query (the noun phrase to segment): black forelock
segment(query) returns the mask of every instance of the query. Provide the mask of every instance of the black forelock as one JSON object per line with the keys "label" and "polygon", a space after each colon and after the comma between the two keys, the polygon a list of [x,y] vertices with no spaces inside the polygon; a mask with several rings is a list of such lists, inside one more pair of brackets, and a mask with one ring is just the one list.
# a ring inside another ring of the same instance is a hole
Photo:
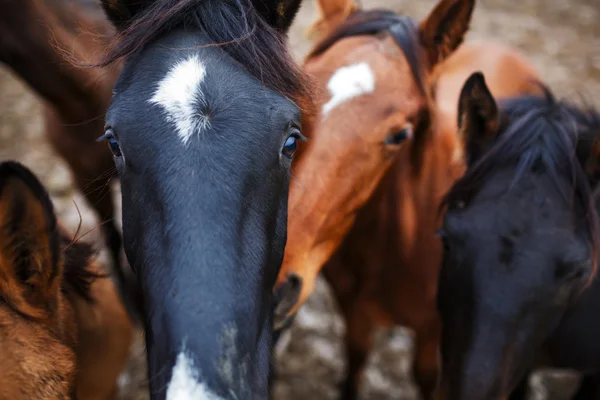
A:
{"label": "black forelock", "polygon": [[258,13],[250,0],[233,0],[229,1],[215,0],[161,0],[151,5],[120,34],[99,65],[106,66],[135,53],[154,42],[163,35],[176,29],[191,27],[201,30],[212,42],[214,46],[219,46],[253,76],[268,87],[298,102],[308,96],[306,82],[303,74],[288,52],[284,34],[269,25]]}
{"label": "black forelock", "polygon": [[91,268],[93,259],[95,252],[92,246],[87,243],[71,239],[63,233],[61,235],[61,245],[63,249],[64,264],[63,265],[63,283],[62,290],[66,293],[73,293],[91,302],[95,300],[91,294],[91,285],[99,278],[107,278],[108,276],[96,272]]}

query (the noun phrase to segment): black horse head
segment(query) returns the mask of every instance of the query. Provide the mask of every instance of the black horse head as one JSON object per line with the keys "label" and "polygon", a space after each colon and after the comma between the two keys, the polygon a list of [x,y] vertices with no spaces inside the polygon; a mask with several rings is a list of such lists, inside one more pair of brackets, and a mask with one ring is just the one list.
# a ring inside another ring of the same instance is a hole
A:
{"label": "black horse head", "polygon": [[594,200],[585,166],[591,153],[581,151],[582,139],[593,133],[600,137],[598,113],[554,100],[548,91],[546,97],[524,97],[512,99],[498,105],[490,93],[481,74],[476,72],[465,84],[459,102],[459,123],[468,165],[466,174],[452,188],[445,201],[446,213],[441,233],[445,248],[439,286],[438,301],[444,328],[442,344],[444,379],[442,386],[451,400],[492,400],[508,394],[533,364],[539,350],[558,325],[569,306],[594,274],[598,235]]}
{"label": "black horse head", "polygon": [[266,398],[272,335],[271,313],[273,305],[272,290],[282,259],[286,239],[287,199],[291,161],[301,136],[301,107],[304,97],[302,77],[285,48],[285,34],[301,2],[284,1],[214,0],[103,0],[104,8],[121,32],[106,62],[125,57],[126,61],[107,115],[105,139],[109,144],[121,177],[125,252],[139,279],[143,296],[151,394],[153,399]]}

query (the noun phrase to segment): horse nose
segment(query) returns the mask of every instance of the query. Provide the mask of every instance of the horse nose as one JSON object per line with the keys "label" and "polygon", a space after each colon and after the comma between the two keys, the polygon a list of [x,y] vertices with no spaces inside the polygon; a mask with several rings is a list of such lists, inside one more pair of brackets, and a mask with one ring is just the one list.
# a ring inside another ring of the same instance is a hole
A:
{"label": "horse nose", "polygon": [[303,279],[295,273],[291,273],[287,276],[287,280],[275,290],[274,330],[278,330],[286,328],[291,322],[292,316],[288,314],[295,306],[299,299],[303,284]]}

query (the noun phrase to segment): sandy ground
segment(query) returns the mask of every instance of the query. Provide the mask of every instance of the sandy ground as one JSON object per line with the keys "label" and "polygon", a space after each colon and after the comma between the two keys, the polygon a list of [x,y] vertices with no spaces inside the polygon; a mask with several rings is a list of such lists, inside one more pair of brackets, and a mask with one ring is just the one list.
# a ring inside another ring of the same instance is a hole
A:
{"label": "sandy ground", "polygon": [[[600,104],[600,0],[480,0],[475,13],[469,39],[490,39],[512,44],[527,54],[541,71],[546,82],[560,95],[573,96],[584,95],[596,104]],[[336,398],[336,385],[343,373],[344,365],[342,338],[345,328],[324,282],[319,282],[316,293],[301,311],[289,335],[284,338],[277,349],[279,380],[276,384],[276,400],[332,399]],[[60,216],[68,228],[75,229],[79,218],[74,202],[79,206],[83,216],[84,230],[95,228],[96,221],[79,192],[73,189],[69,173],[63,161],[57,158],[49,148],[44,137],[40,102],[20,81],[4,68],[0,67],[0,159],[17,159],[37,172],[50,190]],[[412,339],[409,331],[399,328],[380,332],[370,359],[362,394],[364,399],[418,399],[409,372]],[[131,362],[122,379],[122,399],[147,400],[143,344],[140,338],[132,350]],[[568,374],[554,372],[536,376],[532,381],[535,399],[568,399],[578,379]],[[305,1],[290,36],[292,50],[300,62],[311,45],[302,34],[315,17],[315,7],[309,0]],[[434,4],[434,0],[378,0],[362,3],[366,8],[385,7],[422,19]],[[95,230],[88,235],[89,240],[98,242]]]}

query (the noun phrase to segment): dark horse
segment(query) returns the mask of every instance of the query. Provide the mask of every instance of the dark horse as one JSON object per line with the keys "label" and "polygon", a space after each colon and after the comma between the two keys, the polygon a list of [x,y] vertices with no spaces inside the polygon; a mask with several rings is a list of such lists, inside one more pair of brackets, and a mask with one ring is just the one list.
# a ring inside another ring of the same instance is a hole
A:
{"label": "dark horse", "polygon": [[106,120],[104,139],[108,143],[121,179],[124,247],[129,260],[140,282],[144,308],[151,398],[176,400],[213,398],[258,399],[267,397],[272,335],[273,286],[281,264],[286,240],[287,203],[291,160],[300,139],[303,111],[309,103],[302,76],[285,47],[285,35],[301,1],[200,0],[103,0],[104,8],[120,33],[103,64],[125,58],[125,66],[116,84]]}
{"label": "dark horse", "polygon": [[443,323],[442,347],[443,375],[441,386],[442,397],[451,400],[488,400],[502,398],[512,393],[511,399],[525,399],[528,373],[542,361],[559,368],[572,368],[585,376],[575,399],[600,399],[600,321],[597,316],[600,309],[600,283],[595,276],[598,252],[598,202],[594,194],[600,157],[600,113],[555,100],[546,88],[546,97],[524,97],[509,99],[497,104],[488,89],[482,74],[474,73],[466,83],[459,100],[459,122],[468,168],[466,174],[452,187],[444,202],[446,213],[441,233],[445,250],[439,285],[438,304]]}

